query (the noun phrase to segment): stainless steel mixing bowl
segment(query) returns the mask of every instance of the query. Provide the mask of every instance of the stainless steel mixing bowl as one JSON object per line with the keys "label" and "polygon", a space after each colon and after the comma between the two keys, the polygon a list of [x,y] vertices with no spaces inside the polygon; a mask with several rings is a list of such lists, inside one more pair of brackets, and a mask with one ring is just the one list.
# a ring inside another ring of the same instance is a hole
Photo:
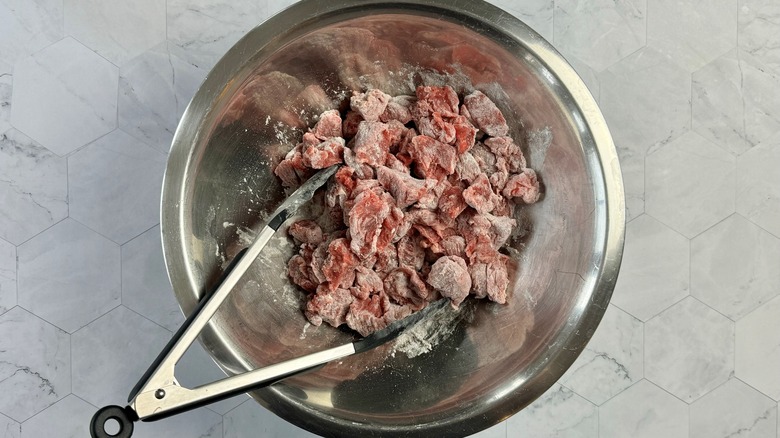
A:
{"label": "stainless steel mixing bowl", "polygon": [[[333,436],[457,436],[473,433],[505,419],[537,398],[565,372],[590,339],[608,304],[620,264],[624,232],[624,197],[617,155],[603,117],[581,79],[551,45],[517,19],[484,2],[433,0],[386,2],[371,0],[304,0],[259,26],[237,43],[212,70],[187,109],[175,135],[163,186],[162,229],[165,257],[175,294],[185,314],[191,311],[202,291],[216,279],[228,259],[251,238],[251,229],[286,196],[270,170],[301,134],[292,127],[303,127],[325,108],[335,106],[350,89],[376,87],[395,92],[410,92],[414,82],[450,80],[462,91],[478,87],[496,100],[509,120],[513,137],[523,142],[530,166],[537,169],[544,186],[543,200],[523,210],[520,219],[525,235],[513,241],[512,281],[509,304],[471,303],[451,335],[430,352],[411,358],[389,345],[252,393],[257,401],[280,416],[315,433]],[[285,260],[293,253],[292,245],[281,236],[252,268],[201,337],[201,343],[227,373],[237,373],[347,341],[352,335],[329,327],[308,327],[300,309],[301,296],[285,277]],[[429,70],[450,73],[439,77]]]}

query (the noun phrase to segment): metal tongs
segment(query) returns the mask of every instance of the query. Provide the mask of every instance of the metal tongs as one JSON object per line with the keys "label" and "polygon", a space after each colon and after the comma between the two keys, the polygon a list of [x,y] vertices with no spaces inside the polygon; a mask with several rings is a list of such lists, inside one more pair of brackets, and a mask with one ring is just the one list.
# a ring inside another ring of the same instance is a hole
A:
{"label": "metal tongs", "polygon": [[[180,385],[174,374],[176,364],[208,323],[219,307],[282,224],[297,212],[298,208],[311,199],[316,191],[336,172],[338,164],[320,171],[307,181],[279,206],[251,245],[238,253],[226,270],[212,293],[204,295],[193,312],[184,322],[131,391],[126,408],[114,405],[104,407],[98,410],[91,420],[90,430],[92,438],[128,438],[132,436],[135,421],[154,421],[193,409],[277,382],[287,377],[311,370],[332,361],[372,349],[398,336],[403,330],[421,320],[428,314],[443,305],[444,301],[433,303],[423,310],[390,325],[386,328],[358,341],[250,371],[193,388],[186,388]],[[111,434],[106,431],[106,424],[112,420],[119,422],[119,431]]]}

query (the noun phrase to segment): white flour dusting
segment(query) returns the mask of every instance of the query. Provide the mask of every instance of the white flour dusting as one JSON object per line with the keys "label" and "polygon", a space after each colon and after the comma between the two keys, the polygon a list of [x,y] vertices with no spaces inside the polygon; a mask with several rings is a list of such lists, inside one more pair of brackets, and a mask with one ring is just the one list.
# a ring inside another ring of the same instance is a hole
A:
{"label": "white flour dusting", "polygon": [[301,334],[299,338],[300,339],[302,340],[306,338],[306,333],[307,329],[311,326],[311,323],[307,322],[306,322],[303,327],[302,333]]}
{"label": "white flour dusting", "polygon": [[470,319],[473,315],[473,306],[463,305],[456,310],[451,307],[447,306],[437,310],[432,313],[398,337],[391,351],[391,355],[395,357],[396,352],[404,353],[410,359],[429,352],[440,343],[450,338],[458,326],[461,320]]}
{"label": "white flour dusting", "polygon": [[243,226],[239,226],[236,230],[236,234],[238,237],[239,243],[243,246],[247,246],[253,243],[257,235],[254,230]]}

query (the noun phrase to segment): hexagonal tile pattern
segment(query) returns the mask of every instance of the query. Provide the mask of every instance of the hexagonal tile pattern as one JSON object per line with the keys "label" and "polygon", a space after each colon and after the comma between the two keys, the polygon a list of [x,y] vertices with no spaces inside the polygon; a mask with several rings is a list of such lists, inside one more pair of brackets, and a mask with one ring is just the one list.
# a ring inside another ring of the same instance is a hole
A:
{"label": "hexagonal tile pattern", "polygon": [[223,438],[223,420],[221,415],[212,412],[205,408],[198,409],[154,422],[148,423],[140,422],[136,423],[134,435],[135,438],[182,437],[213,438]]}
{"label": "hexagonal tile pattern", "polygon": [[652,359],[645,364],[645,377],[672,394],[687,402],[693,401],[726,381],[733,371],[734,357],[734,325],[730,320],[693,298],[688,297],[645,324],[645,356]]}
{"label": "hexagonal tile pattern", "polygon": [[738,212],[750,220],[776,236],[780,237],[780,172],[776,172],[780,165],[780,133],[739,156],[737,160],[737,200],[736,207]]}
{"label": "hexagonal tile pattern", "polygon": [[528,25],[543,37],[549,41],[553,41],[553,17],[554,1],[550,0],[535,0],[519,2],[511,0],[489,0],[489,2],[502,9],[508,12]]}
{"label": "hexagonal tile pattern", "polygon": [[119,90],[119,125],[122,129],[159,150],[164,152],[168,151],[179,120],[184,110],[205,76],[206,72],[170,53],[168,49],[168,43],[163,43],[129,62],[120,69]]}
{"label": "hexagonal tile pattern", "polygon": [[[168,0],[167,5],[167,38],[176,45],[176,53],[189,62],[208,71],[226,51],[247,32],[264,21],[272,15],[269,9],[272,4],[281,7],[276,1],[271,4],[249,0],[230,1],[224,0]],[[290,4],[294,2],[288,1],[284,4]]]}
{"label": "hexagonal tile pattern", "polygon": [[10,117],[12,97],[12,68],[8,65],[0,61],[0,135],[11,127],[10,122]]}
{"label": "hexagonal tile pattern", "polygon": [[13,98],[11,124],[57,154],[65,155],[114,129],[116,125],[118,68],[71,38],[66,38],[15,64],[14,71]]}
{"label": "hexagonal tile pattern", "polygon": [[739,32],[738,44],[741,49],[755,56],[762,58],[766,64],[775,70],[780,72],[780,15],[777,3],[772,0],[739,0],[738,18]]}
{"label": "hexagonal tile pattern", "polygon": [[70,216],[82,222],[120,244],[125,242],[155,225],[159,220],[159,199],[166,158],[164,154],[148,146],[121,130],[116,130],[79,151],[68,158]]}
{"label": "hexagonal tile pattern", "polygon": [[62,21],[63,9],[61,0],[4,0],[0,5],[0,20],[3,30],[3,36],[0,40],[0,61],[11,64],[61,39],[63,35],[63,25]]}
{"label": "hexagonal tile pattern", "polygon": [[89,437],[89,426],[92,416],[97,408],[71,394],[46,409],[23,423],[21,438],[57,437],[70,438]]}
{"label": "hexagonal tile pattern", "polygon": [[70,340],[68,334],[17,306],[0,316],[0,412],[18,422],[24,421],[65,396],[71,391],[71,362]]}
{"label": "hexagonal tile pattern", "polygon": [[182,313],[175,299],[167,273],[161,245],[160,228],[156,226],[123,245],[121,250],[122,258],[122,304],[155,322],[172,331],[176,331],[184,320]]}
{"label": "hexagonal tile pattern", "polygon": [[120,304],[120,259],[119,246],[71,219],[66,219],[22,245],[18,249],[18,301],[21,306],[63,329],[69,332],[77,330],[116,306]]}
{"label": "hexagonal tile pattern", "polygon": [[734,320],[741,317],[780,294],[780,272],[777,268],[780,264],[780,240],[758,227],[739,215],[735,214],[693,239],[691,246],[691,294],[706,304]]}
{"label": "hexagonal tile pattern", "polygon": [[561,383],[594,403],[599,405],[643,378],[643,334],[641,322],[614,306],[610,305],[593,337],[579,357],[560,380]]}
{"label": "hexagonal tile pattern", "polygon": [[737,0],[698,0],[681,2],[674,0],[656,0],[648,2],[647,21],[647,44],[676,59],[678,63],[692,71],[697,70],[720,55],[735,47],[737,38],[737,24],[734,18]]}
{"label": "hexagonal tile pattern", "polygon": [[118,66],[161,42],[165,39],[166,12],[164,0],[131,0],[114,3],[97,0],[64,0],[64,19],[65,31]]}
{"label": "hexagonal tile pattern", "polygon": [[124,403],[130,391],[169,339],[170,332],[123,306],[119,306],[86,326],[72,335],[73,368],[80,371],[73,376],[73,393],[96,406]]}
{"label": "hexagonal tile pattern", "polygon": [[692,123],[694,130],[727,150],[738,154],[743,152],[780,130],[780,75],[768,69],[761,60],[741,51],[733,50],[720,57],[692,75]]}
{"label": "hexagonal tile pattern", "polygon": [[646,188],[646,212],[690,239],[735,212],[735,157],[693,132],[689,132],[646,157],[646,170],[648,184]]}
{"label": "hexagonal tile pattern", "polygon": [[4,313],[16,305],[17,297],[17,291],[16,280],[17,276],[16,263],[16,247],[13,245],[1,239],[0,240],[0,314]]}
{"label": "hexagonal tile pattern", "polygon": [[662,437],[669,438],[688,438],[688,409],[686,404],[646,380],[642,380],[606,403],[599,410],[599,419],[600,437],[605,438],[615,437],[650,438]]}
{"label": "hexagonal tile pattern", "polygon": [[524,436],[544,436],[594,438],[598,437],[598,415],[597,408],[591,403],[565,387],[556,383],[543,395],[526,408],[507,420],[507,436],[511,437]]}
{"label": "hexagonal tile pattern", "polygon": [[646,0],[623,0],[617,1],[599,0],[588,2],[573,0],[556,1],[554,15],[554,43],[561,47],[598,71],[602,70],[640,48],[646,43]]}
{"label": "hexagonal tile pattern", "polygon": [[272,413],[261,406],[253,400],[249,400],[224,415],[224,438],[247,438],[259,436],[266,438],[303,438],[316,437],[316,435],[310,433],[289,423],[282,421]]}
{"label": "hexagonal tile pattern", "polygon": [[40,232],[66,217],[68,213],[67,196],[67,167],[65,159],[57,156],[14,128],[0,135],[0,203],[3,207],[0,213],[0,237],[16,244],[20,244]]}
{"label": "hexagonal tile pattern", "polygon": [[619,276],[611,302],[641,320],[646,321],[670,306],[686,297],[689,293],[690,283],[690,247],[689,240],[648,215],[642,215],[628,224],[626,230],[626,242]]}
{"label": "hexagonal tile pattern", "polygon": [[737,322],[736,329],[736,357],[735,368],[737,377],[775,400],[780,401],[780,357],[780,330],[776,329],[780,316],[780,296],[760,307]]}
{"label": "hexagonal tile pattern", "polygon": [[731,379],[726,383],[707,394],[692,404],[690,408],[691,438],[729,437],[744,436],[767,437],[775,437],[777,422],[777,406],[772,400],[737,379]]}
{"label": "hexagonal tile pattern", "polygon": [[0,415],[0,435],[4,438],[20,438],[21,434],[21,425],[17,422],[1,414]]}

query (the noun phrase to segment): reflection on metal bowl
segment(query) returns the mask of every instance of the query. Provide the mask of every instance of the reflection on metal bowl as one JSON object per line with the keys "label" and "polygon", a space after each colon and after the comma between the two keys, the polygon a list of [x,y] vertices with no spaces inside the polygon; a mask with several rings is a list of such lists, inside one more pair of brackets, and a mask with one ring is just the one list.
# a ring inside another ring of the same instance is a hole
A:
{"label": "reflection on metal bowl", "polygon": [[[193,309],[202,290],[219,275],[224,264],[251,236],[251,229],[286,196],[271,171],[298,135],[322,110],[335,105],[352,89],[375,87],[391,93],[410,92],[415,80],[446,80],[463,89],[479,88],[495,99],[507,117],[513,138],[522,139],[529,166],[538,170],[545,192],[541,202],[523,209],[519,222],[528,232],[512,242],[511,282],[508,305],[469,301],[450,336],[429,351],[411,358],[388,345],[250,394],[279,416],[316,433],[334,436],[453,436],[471,434],[505,419],[537,398],[565,372],[591,337],[608,304],[620,264],[624,230],[624,197],[617,156],[608,130],[593,98],[565,60],[544,40],[518,20],[483,2],[432,0],[393,2],[346,0],[327,2],[304,0],[257,27],[236,44],[213,69],[187,109],[176,132],[163,187],[162,230],[166,261],[177,298],[186,314]],[[330,327],[309,327],[300,309],[302,296],[286,279],[285,264],[294,247],[279,235],[232,293],[200,340],[226,373],[237,373],[351,340],[350,334]]]}

